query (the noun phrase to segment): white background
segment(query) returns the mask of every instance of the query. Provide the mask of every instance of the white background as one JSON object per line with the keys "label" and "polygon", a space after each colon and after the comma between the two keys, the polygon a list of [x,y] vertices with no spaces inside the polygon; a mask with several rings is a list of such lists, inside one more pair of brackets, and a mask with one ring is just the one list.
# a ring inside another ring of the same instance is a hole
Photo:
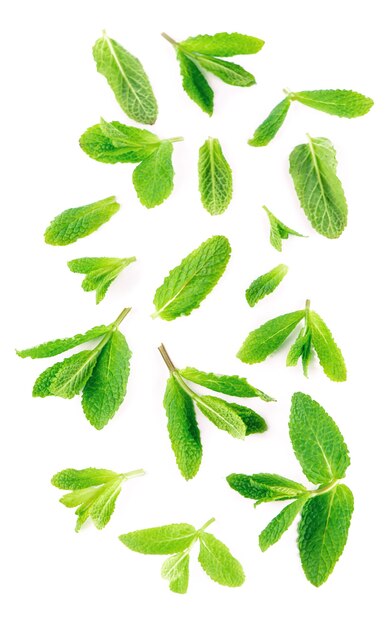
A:
{"label": "white background", "polygon": [[[383,3],[378,1],[206,2],[38,1],[6,3],[2,17],[2,227],[2,387],[1,558],[5,577],[4,624],[146,626],[156,623],[183,624],[271,624],[382,623],[385,523],[382,515],[386,429],[385,401],[385,245],[386,237],[385,84]],[[298,389],[313,395],[338,422],[353,458],[345,480],[355,493],[355,512],[346,549],[329,581],[317,590],[305,580],[296,550],[296,526],[264,555],[258,550],[257,535],[283,505],[267,504],[257,508],[229,488],[224,477],[231,472],[275,472],[303,481],[303,475],[290,447],[287,426],[291,394]],[[103,165],[88,158],[78,146],[78,137],[102,117],[130,124],[103,77],[96,72],[91,50],[102,29],[142,60],[160,105],[155,131],[162,137],[184,135],[184,143],[174,144],[175,190],[165,204],[150,211],[140,205],[131,183],[132,165]],[[134,355],[125,404],[103,432],[95,431],[84,418],[79,400],[31,399],[34,378],[51,362],[20,360],[14,350],[112,321],[124,306],[134,306],[122,327]],[[277,398],[277,404],[248,403],[268,419],[269,432],[238,442],[199,416],[205,455],[198,476],[187,484],[179,474],[170,447],[162,402],[167,372],[156,348],[163,340],[176,364],[224,373],[238,373]],[[130,553],[117,539],[119,533],[182,520],[200,526],[213,515],[217,519],[211,529],[242,562],[248,579],[240,589],[223,588],[213,583],[193,559],[188,595],[173,595],[159,575],[162,558]],[[242,365],[234,356],[248,332],[270,318],[302,307],[307,296],[326,321],[345,355],[349,374],[346,384],[331,383],[315,364],[307,381],[299,369],[285,367],[286,349],[257,366]],[[159,34],[164,30],[177,40],[203,32],[237,31],[262,37],[267,43],[258,55],[239,59],[256,76],[257,86],[241,90],[211,79],[215,92],[215,114],[209,119],[183,92],[173,49]],[[331,138],[337,150],[339,169],[349,205],[349,224],[340,240],[329,241],[312,230],[299,205],[288,172],[288,156],[294,146],[305,141],[305,133]],[[233,251],[229,267],[215,290],[192,315],[169,323],[151,319],[153,293],[169,270],[200,243],[215,233],[229,236]],[[143,466],[147,476],[126,483],[109,526],[100,532],[90,525],[76,535],[74,513],[58,503],[60,492],[50,485],[51,475],[65,467],[104,467],[123,472]],[[284,86],[294,90],[350,87],[375,99],[370,115],[346,121],[294,104],[278,137],[267,148],[253,149],[245,141],[281,97]],[[219,138],[235,175],[233,203],[222,217],[212,217],[202,208],[197,188],[197,151],[208,135]],[[95,234],[68,247],[54,248],[44,244],[43,233],[50,220],[64,209],[88,203],[116,193],[123,208]],[[65,264],[69,259],[85,256],[137,256],[138,262],[123,272],[98,308]],[[277,291],[250,310],[243,293],[253,279],[282,261],[289,265],[289,273]],[[265,203],[285,223],[310,237],[285,241],[281,255],[270,246],[267,218],[260,207]]]}

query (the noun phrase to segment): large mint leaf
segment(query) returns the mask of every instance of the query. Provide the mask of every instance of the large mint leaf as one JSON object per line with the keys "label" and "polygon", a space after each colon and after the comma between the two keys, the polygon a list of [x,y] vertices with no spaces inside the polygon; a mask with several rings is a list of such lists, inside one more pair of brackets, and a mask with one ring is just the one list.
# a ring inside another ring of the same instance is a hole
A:
{"label": "large mint leaf", "polygon": [[201,195],[201,200],[203,205],[210,214],[215,215],[223,213],[227,208],[231,200],[232,194],[232,174],[231,169],[223,154],[221,146],[218,139],[208,138],[199,150],[199,161],[198,165],[199,179],[199,188]]}
{"label": "large mint leaf", "polygon": [[161,204],[172,193],[174,173],[172,161],[173,144],[169,141],[162,141],[156,149],[136,167],[133,173],[133,184],[140,201],[146,208],[153,208]]}
{"label": "large mint leaf", "polygon": [[135,531],[119,536],[120,540],[131,550],[145,554],[174,554],[190,547],[191,543],[196,539],[196,531],[194,527],[188,524],[183,523],[181,524],[174,524]]}
{"label": "large mint leaf", "polygon": [[55,356],[89,341],[97,338],[109,332],[110,326],[101,325],[92,328],[84,333],[78,334],[73,337],[55,340],[44,343],[29,349],[17,351],[18,356],[24,358],[29,357],[34,359],[37,358],[45,358]]}
{"label": "large mint leaf", "polygon": [[222,585],[233,587],[238,587],[242,585],[245,579],[244,571],[240,563],[232,555],[228,548],[212,534],[205,532],[199,533],[200,549],[198,559],[203,569],[210,577],[214,581]]}
{"label": "large mint leaf", "polygon": [[177,58],[179,62],[183,87],[188,96],[205,112],[211,116],[213,112],[213,106],[214,92],[198,67],[190,58],[179,49],[177,51]]}
{"label": "large mint leaf", "polygon": [[347,376],[346,367],[344,359],[340,349],[335,342],[333,336],[323,320],[316,312],[310,311],[308,317],[308,324],[311,335],[311,341],[314,348],[325,373],[331,380],[338,382],[346,381]]}
{"label": "large mint leaf", "polygon": [[255,500],[257,505],[258,503],[280,500],[286,500],[299,497],[306,493],[305,487],[301,484],[276,474],[261,473],[252,475],[238,474],[232,474],[227,477],[227,481],[231,488],[247,498]]}
{"label": "large mint leaf", "polygon": [[88,156],[100,162],[115,164],[116,163],[138,163],[147,157],[157,148],[160,143],[158,136],[147,130],[128,126],[116,121],[108,123],[102,119],[100,123],[92,126],[85,131],[80,138],[79,142],[82,149]]}
{"label": "large mint leaf", "polygon": [[254,54],[260,51],[265,42],[255,37],[237,33],[232,33],[223,32],[213,35],[200,35],[186,39],[180,43],[181,47],[188,51],[217,56],[222,57],[227,57],[248,54]]}
{"label": "large mint leaf", "polygon": [[308,106],[327,113],[341,117],[352,118],[364,115],[369,112],[374,103],[373,100],[357,92],[349,90],[335,89],[323,90],[294,92],[290,94],[290,98]]}
{"label": "large mint leaf", "polygon": [[217,392],[236,397],[258,397],[266,402],[273,401],[271,397],[250,384],[247,380],[236,375],[220,375],[204,372],[190,367],[188,367],[178,371],[183,378]]}

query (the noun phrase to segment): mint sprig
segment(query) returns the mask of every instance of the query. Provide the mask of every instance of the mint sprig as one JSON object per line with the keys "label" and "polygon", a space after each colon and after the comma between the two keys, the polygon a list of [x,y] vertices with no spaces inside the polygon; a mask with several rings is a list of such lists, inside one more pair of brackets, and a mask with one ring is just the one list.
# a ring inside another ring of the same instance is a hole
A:
{"label": "mint sprig", "polygon": [[350,463],[347,446],[336,424],[320,405],[309,396],[300,392],[293,394],[289,425],[289,432],[295,454],[306,477],[318,488],[310,489],[280,476],[267,474],[232,474],[227,477],[228,484],[244,497],[254,499],[257,505],[263,502],[282,500],[293,500],[269,524],[259,535],[259,544],[262,551],[266,551],[270,546],[277,542],[301,511],[301,519],[298,529],[298,544],[301,561],[306,577],[313,585],[318,586],[324,583],[332,572],[345,547],[353,509],[353,495],[347,486],[339,482],[343,478]]}
{"label": "mint sprig", "polygon": [[107,291],[112,283],[125,268],[136,260],[136,257],[122,258],[98,257],[84,257],[69,261],[67,265],[72,272],[86,275],[82,283],[82,287],[85,292],[96,291],[96,304],[100,303],[106,295]]}

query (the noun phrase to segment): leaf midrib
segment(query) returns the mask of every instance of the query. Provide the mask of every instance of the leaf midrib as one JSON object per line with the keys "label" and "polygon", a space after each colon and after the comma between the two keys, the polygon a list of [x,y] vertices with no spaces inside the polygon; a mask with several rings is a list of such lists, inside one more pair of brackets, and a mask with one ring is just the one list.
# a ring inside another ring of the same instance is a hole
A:
{"label": "leaf midrib", "polygon": [[141,100],[138,96],[136,91],[130,82],[124,71],[122,66],[117,56],[113,46],[109,37],[104,33],[103,37],[107,44],[113,58],[116,63],[117,67],[128,87],[131,91],[138,103],[143,112],[146,113],[146,109],[143,105]]}

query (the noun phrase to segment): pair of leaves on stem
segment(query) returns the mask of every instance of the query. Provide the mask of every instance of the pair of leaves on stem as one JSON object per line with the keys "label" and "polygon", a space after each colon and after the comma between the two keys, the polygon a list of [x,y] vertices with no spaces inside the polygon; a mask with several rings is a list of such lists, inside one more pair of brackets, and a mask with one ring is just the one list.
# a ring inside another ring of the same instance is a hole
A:
{"label": "pair of leaves on stem", "polygon": [[68,268],[75,273],[87,274],[82,283],[83,290],[87,292],[96,290],[96,304],[100,303],[105,296],[108,289],[112,283],[125,268],[130,264],[136,261],[136,257],[124,258],[92,257],[85,257],[68,261]]}
{"label": "pair of leaves on stem", "polygon": [[144,124],[152,124],[156,121],[158,110],[157,103],[150,82],[140,61],[114,40],[109,38],[104,31],[102,38],[98,39],[93,48],[93,54],[97,67],[97,71],[105,77],[122,109],[131,119]]}
{"label": "pair of leaves on stem", "polygon": [[205,112],[212,116],[214,104],[214,93],[206,78],[206,73],[211,73],[224,82],[231,85],[243,87],[248,87],[255,84],[255,78],[241,66],[218,57],[230,57],[238,55],[253,54],[259,52],[264,45],[264,41],[254,37],[236,33],[222,33],[212,35],[201,35],[189,38],[181,42],[177,42],[163,32],[163,36],[174,46],[176,52],[183,83],[183,87],[189,97]]}
{"label": "pair of leaves on stem", "polygon": [[195,544],[199,542],[199,548],[198,561],[207,575],[215,582],[228,587],[238,587],[242,585],[245,579],[243,568],[237,559],[233,557],[228,548],[212,534],[206,532],[206,528],[215,521],[213,517],[197,531],[192,525],[186,523],[174,524],[130,532],[119,537],[123,544],[131,550],[142,554],[163,555],[172,555],[163,563],[161,574],[164,579],[168,580],[171,591],[182,594],[187,592],[189,580],[189,571],[190,553]]}
{"label": "pair of leaves on stem", "polygon": [[77,518],[75,530],[79,531],[87,519],[91,519],[98,530],[104,528],[109,521],[114,511],[117,498],[121,491],[122,484],[130,478],[134,478],[145,474],[142,469],[120,474],[110,470],[93,468],[88,468],[80,470],[69,468],[54,475],[50,482],[57,488],[70,491],[59,500],[67,507],[74,508]]}
{"label": "pair of leaves on stem", "polygon": [[275,136],[281,127],[285,120],[291,103],[296,101],[313,108],[339,117],[354,118],[367,114],[373,105],[373,100],[359,93],[349,90],[323,90],[292,92],[285,90],[286,96],[271,112],[268,116],[256,130],[253,137],[248,143],[252,146],[257,147],[266,146]]}
{"label": "pair of leaves on stem", "polygon": [[129,364],[131,353],[124,335],[117,329],[130,310],[127,308],[122,311],[117,320],[108,326],[97,326],[84,333],[75,335],[74,337],[50,341],[29,349],[17,351],[18,355],[23,358],[45,358],[55,356],[85,343],[100,338],[99,342],[93,349],[83,350],[55,364],[42,372],[35,382],[33,389],[33,397],[55,396],[70,399],[82,393],[82,407],[85,415],[92,426],[99,430],[103,428],[114,415],[122,403],[126,394],[127,383],[130,371]]}
{"label": "pair of leaves on stem", "polygon": [[128,126],[115,121],[109,123],[102,119],[99,123],[87,129],[80,139],[80,146],[87,155],[100,162],[113,164],[120,163],[140,163],[134,170],[132,178],[136,192],[141,203],[148,208],[152,208],[162,203],[172,193],[174,173],[172,162],[173,143],[183,139],[178,137],[163,140],[153,133],[147,130]]}
{"label": "pair of leaves on stem", "polygon": [[228,484],[244,497],[254,499],[257,505],[263,502],[293,500],[269,524],[259,535],[259,546],[263,552],[277,542],[301,511],[301,520],[298,527],[298,546],[303,569],[308,580],[315,586],[319,586],[327,580],[344,549],[347,539],[354,504],[352,492],[346,485],[337,483],[343,478],[350,463],[347,447],[341,433],[333,420],[318,403],[309,396],[300,392],[293,394],[289,426],[289,433],[295,454],[307,479],[315,485],[320,485],[317,489],[309,490],[301,484],[275,474],[232,474],[227,477]]}
{"label": "pair of leaves on stem", "polygon": [[156,291],[153,302],[156,309],[152,316],[153,318],[160,317],[165,320],[170,321],[182,315],[189,315],[194,309],[198,308],[203,300],[213,289],[223,274],[230,258],[231,248],[228,239],[223,236],[214,236],[206,241],[182,260],[180,264],[171,271],[162,284]]}
{"label": "pair of leaves on stem", "polygon": [[266,213],[269,220],[270,228],[270,243],[277,251],[282,252],[282,240],[288,239],[290,234],[291,235],[299,237],[303,237],[305,236],[292,229],[287,226],[282,222],[265,206],[262,207]]}
{"label": "pair of leaves on stem", "polygon": [[257,329],[249,333],[237,355],[245,363],[253,364],[261,362],[278,349],[295,329],[302,320],[304,325],[287,355],[287,366],[296,366],[301,358],[305,376],[307,376],[308,368],[315,350],[325,374],[333,381],[341,382],[346,380],[346,366],[341,352],[334,340],[330,331],[321,317],[314,311],[310,310],[310,304],[308,300],[305,309],[282,315],[265,323]]}
{"label": "pair of leaves on stem", "polygon": [[236,438],[242,439],[247,435],[264,432],[267,428],[265,420],[253,410],[248,407],[234,403],[228,402],[221,398],[209,395],[201,395],[189,388],[188,381],[219,393],[236,397],[258,397],[266,402],[273,401],[271,397],[249,384],[246,379],[235,376],[208,373],[189,367],[179,370],[175,368],[164,347],[160,345],[159,349],[170,372],[164,397],[164,405],[168,420],[168,431],[176,461],[181,473],[187,480],[193,478],[198,472],[202,457],[202,447],[200,433],[196,417],[195,407],[216,426]]}

